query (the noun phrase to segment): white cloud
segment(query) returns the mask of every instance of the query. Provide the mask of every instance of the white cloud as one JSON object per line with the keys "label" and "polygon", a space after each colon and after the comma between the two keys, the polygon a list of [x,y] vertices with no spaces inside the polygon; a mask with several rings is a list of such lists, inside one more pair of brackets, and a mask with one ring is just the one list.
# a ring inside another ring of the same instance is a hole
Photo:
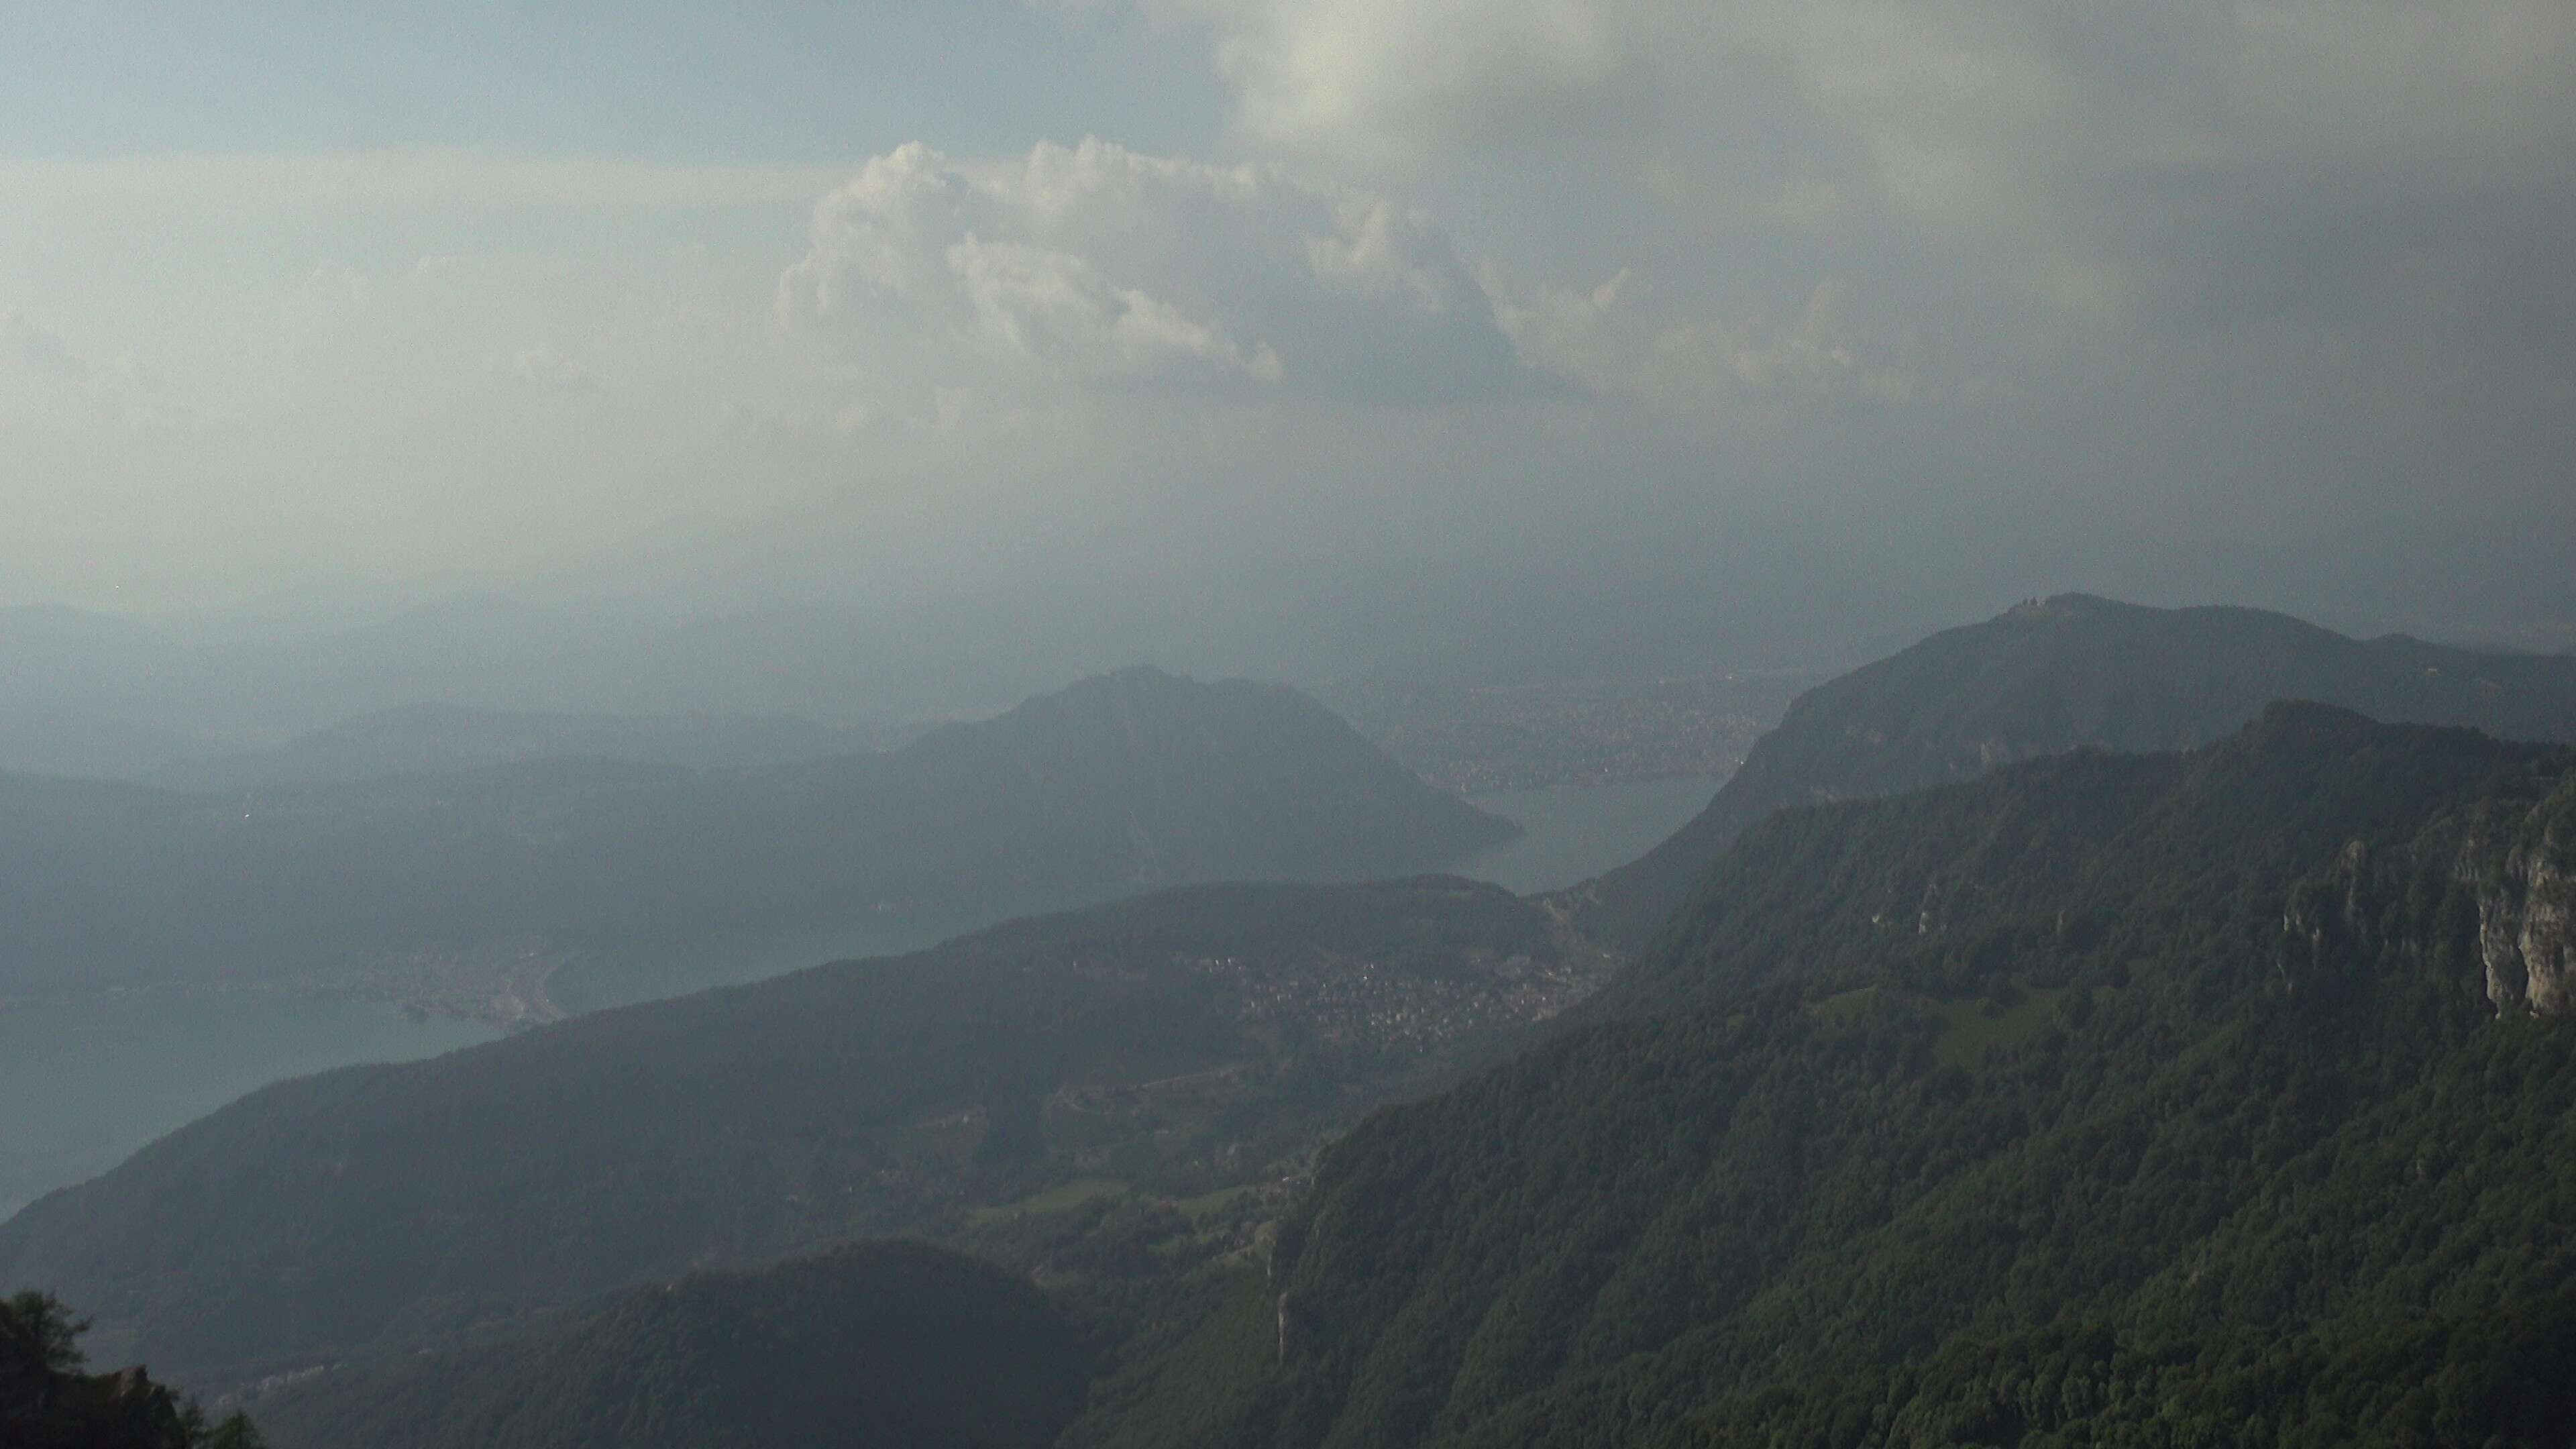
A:
{"label": "white cloud", "polygon": [[1217,65],[1239,94],[1244,125],[1263,139],[1292,145],[1326,138],[1402,150],[1611,125],[1641,105],[1650,71],[1636,31],[1616,9],[1582,0],[1413,0],[1309,0],[1305,3],[1232,7],[1216,49]]}
{"label": "white cloud", "polygon": [[[1589,291],[1540,285],[1500,307],[1501,324],[1525,358],[1604,397],[1639,399],[1682,411],[1737,398],[1823,395],[1897,402],[1913,400],[1923,388],[1916,373],[1870,342],[1853,316],[1850,288],[1830,279],[1811,292],[1794,320],[1785,325],[1729,324],[1674,315],[1656,302],[1649,284],[1625,269]],[[1513,295],[1499,277],[1488,277],[1497,295]]]}
{"label": "white cloud", "polygon": [[1363,193],[1311,183],[1272,166],[1219,167],[1144,155],[1092,139],[1072,148],[1043,144],[1014,166],[965,166],[916,143],[875,159],[816,206],[807,254],[780,279],[779,310],[791,323],[822,323],[911,371],[935,364],[944,383],[996,369],[1027,382],[1223,387],[1373,401],[1448,400],[1529,393],[1543,381],[1520,364],[1496,322],[1493,303],[1430,218]]}
{"label": "white cloud", "polygon": [[2071,150],[2171,166],[2255,156],[2532,161],[2566,138],[2572,118],[2564,78],[2576,54],[2576,13],[2557,0],[2471,0],[2440,6],[2397,0],[2207,0],[2071,11],[2045,0],[1751,0],[1717,7],[1660,0],[1132,0],[1129,12],[1201,27],[1249,132],[1278,142],[1375,150],[1553,140],[1626,122],[1654,125],[1665,139],[1757,148],[1840,141],[1887,170],[1887,185],[1937,191],[1942,170],[2018,169]]}
{"label": "white cloud", "polygon": [[[1316,539],[1477,526],[1568,549],[1615,525],[1658,540],[1708,528],[1703,498],[1738,489],[1876,518],[1881,498],[1976,499],[2010,521],[2055,498],[2075,521],[2107,502],[2221,531],[2411,502],[2428,477],[2565,511],[2576,287],[2558,254],[2576,223],[2576,9],[2562,0],[2189,0],[2120,8],[1995,0],[1043,0],[1102,22],[1171,25],[1120,63],[1192,46],[1227,89],[1195,135],[1196,90],[1113,113],[1200,154],[1274,163],[1216,166],[1086,142],[989,162],[905,146],[858,167],[697,166],[458,149],[0,162],[0,267],[30,317],[0,318],[0,396],[12,447],[50,460],[0,470],[13,568],[99,554],[103,537],[147,518],[171,571],[294,557],[339,566],[521,567],[715,507],[753,510],[808,493],[903,499],[963,541],[1000,518],[1038,538],[1087,515],[1167,521],[1185,495],[1225,547],[1270,548],[1282,520],[1312,519]],[[837,145],[842,112],[819,108],[799,147]]]}
{"label": "white cloud", "polygon": [[995,352],[1026,361],[1050,363],[1087,377],[1142,377],[1205,368],[1271,383],[1283,374],[1277,355],[1265,345],[1251,356],[1214,326],[1136,288],[1115,286],[1085,257],[1027,244],[983,241],[971,233],[944,251],[949,273],[971,310],[974,331]]}

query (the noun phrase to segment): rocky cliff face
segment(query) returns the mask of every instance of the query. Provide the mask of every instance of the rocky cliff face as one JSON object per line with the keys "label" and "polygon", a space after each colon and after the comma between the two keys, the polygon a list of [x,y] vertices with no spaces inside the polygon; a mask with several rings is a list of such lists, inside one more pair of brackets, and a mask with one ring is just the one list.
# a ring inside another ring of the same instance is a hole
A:
{"label": "rocky cliff face", "polygon": [[2285,911],[2281,983],[2290,992],[2390,954],[2412,964],[2442,967],[2463,956],[2496,1014],[2552,1016],[2576,1013],[2576,779],[2539,791],[2536,802],[2490,803],[2468,814],[2439,821],[2409,843],[2378,849],[2353,840],[2332,865],[2294,888]]}
{"label": "rocky cliff face", "polygon": [[2563,827],[2576,818],[2576,788],[2552,797],[2559,809],[2496,859],[2461,862],[2477,893],[2479,951],[2488,999],[2501,1014],[2520,1010],[2551,1016],[2576,1009],[2576,842]]}

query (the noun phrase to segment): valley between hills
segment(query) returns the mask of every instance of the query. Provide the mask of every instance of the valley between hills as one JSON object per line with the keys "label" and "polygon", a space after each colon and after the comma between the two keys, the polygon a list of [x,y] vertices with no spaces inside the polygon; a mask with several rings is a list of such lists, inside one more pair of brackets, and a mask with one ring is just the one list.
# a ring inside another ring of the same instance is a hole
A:
{"label": "valley between hills", "polygon": [[[1037,1292],[1020,1384],[1055,1383],[997,1444],[1200,1446],[2202,1442],[2228,1424],[2257,1444],[2543,1442],[2564,1394],[2510,1376],[2568,1345],[2567,1093],[2576,663],[2345,638],[2252,610],[2153,611],[2070,595],[1950,632],[1803,694],[1692,824],[1631,867],[1533,897],[1442,875],[1264,884],[1190,883],[985,928],[922,950],[565,1019],[430,1061],[343,1070],[259,1090],[0,1225],[0,1279],[41,1284],[92,1317],[88,1347],[254,1420],[276,1445],[562,1444],[567,1423],[628,1424],[639,1394],[705,1414],[825,1412],[811,1384],[770,1379],[790,1350],[711,1360],[690,1346],[788,1319],[868,1362],[895,1327],[863,1306],[874,1276],[996,1272]],[[845,1254],[908,1238],[927,1259]],[[1375,803],[1470,829],[1473,813]]]}

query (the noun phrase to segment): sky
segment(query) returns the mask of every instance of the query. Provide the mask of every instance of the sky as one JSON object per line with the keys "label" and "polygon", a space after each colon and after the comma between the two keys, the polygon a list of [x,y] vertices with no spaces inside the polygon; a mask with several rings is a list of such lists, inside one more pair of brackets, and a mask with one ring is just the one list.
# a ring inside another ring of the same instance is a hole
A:
{"label": "sky", "polygon": [[2576,541],[2576,7],[2554,0],[2067,6],[2035,0],[965,0],[958,4],[98,3],[0,4],[0,546],[0,600],[167,614],[298,592],[340,600],[498,587],[722,606],[804,598],[895,607],[998,588],[1232,588],[1256,600],[1540,579],[1647,603],[1688,584],[1783,616],[1827,593],[1943,620],[2057,589],[2286,605],[2347,626],[2490,635],[2576,619],[2565,558]]}

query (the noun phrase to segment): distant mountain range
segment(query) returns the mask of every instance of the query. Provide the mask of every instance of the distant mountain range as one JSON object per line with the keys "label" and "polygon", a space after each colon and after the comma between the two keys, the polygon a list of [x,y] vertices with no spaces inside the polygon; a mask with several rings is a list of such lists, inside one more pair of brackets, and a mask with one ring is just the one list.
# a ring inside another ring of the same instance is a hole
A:
{"label": "distant mountain range", "polygon": [[1433,868],[1518,828],[1422,783],[1320,707],[1287,689],[1238,682],[1203,684],[1142,668],[1089,680],[985,722],[944,727],[897,750],[729,772],[579,759],[212,794],[29,776],[0,777],[0,893],[12,929],[0,945],[0,994],[39,995],[172,983],[298,982],[341,990],[394,970],[504,989],[511,962],[566,950],[679,940],[869,912],[1007,912],[1207,879],[1356,879]]}
{"label": "distant mountain range", "polygon": [[2558,1444],[2576,1418],[2576,1301],[2562,1225],[2576,1212],[2576,1064],[2576,753],[2296,705],[2191,755],[2059,755],[1945,790],[1782,813],[1746,834],[1652,957],[1598,1000],[1593,1025],[1433,1100],[1376,1115],[1333,1149],[1287,1222],[1266,1277],[1130,1389],[1131,1412],[1072,1442],[1137,1446],[1398,1446],[2103,1444]]}
{"label": "distant mountain range", "polygon": [[[461,592],[392,610],[313,601],[249,620],[173,620],[167,627],[59,606],[0,608],[0,769],[137,778],[184,755],[237,752],[420,701],[513,712],[679,718],[721,714],[798,717],[831,727],[986,716],[1027,695],[1143,659],[1180,669],[1309,681],[1374,677],[1453,686],[1648,678],[1850,656],[1839,640],[1888,637],[1886,619],[1913,615],[1887,599],[1859,602],[1873,579],[1851,575],[1820,585],[1811,564],[1792,571],[1751,545],[1738,545],[1729,580],[1766,566],[1782,575],[1767,608],[1712,593],[1700,567],[1618,582],[1532,559],[1505,569],[1481,560],[1413,559],[1359,576],[1284,559],[1272,577],[1249,581],[1239,569],[1182,581],[1082,574],[1015,581],[917,603],[689,603],[685,588],[655,594],[628,578],[575,594]],[[66,756],[60,723],[97,720],[103,733]]]}
{"label": "distant mountain range", "polygon": [[2564,657],[2478,652],[2394,636],[2358,641],[2284,615],[2230,606],[2159,610],[2080,594],[2026,603],[1986,622],[1946,631],[1800,695],[1698,818],[1656,850],[1580,889],[1584,929],[1625,949],[1642,948],[1743,830],[1784,807],[1889,794],[1971,778],[2002,763],[2084,746],[2132,752],[2183,749],[2226,736],[2280,698],[2339,705],[2385,721],[2470,726],[2507,739],[2576,740],[2576,662]]}
{"label": "distant mountain range", "polygon": [[[20,711],[112,721],[193,754],[276,740],[423,700],[507,711],[683,717],[721,711],[795,715],[841,723],[876,716],[894,681],[884,677],[873,697],[864,680],[870,663],[900,652],[899,640],[844,612],[779,610],[717,619],[673,620],[544,608],[500,596],[462,596],[354,627],[238,640],[189,641],[130,620],[52,606],[0,610],[0,723]],[[140,756],[113,774],[134,774],[169,761]]]}
{"label": "distant mountain range", "polygon": [[553,760],[584,759],[708,769],[748,769],[888,749],[926,733],[928,728],[881,725],[832,727],[788,715],[640,716],[550,713],[420,703],[372,712],[259,749],[207,754],[173,753],[169,762],[140,772],[142,782],[195,791],[254,791],[361,781],[388,776],[447,773]]}
{"label": "distant mountain range", "polygon": [[604,607],[552,607],[493,593],[449,598],[348,627],[256,631],[243,637],[190,639],[126,618],[52,606],[0,609],[0,770],[141,779],[186,761],[256,752],[303,735],[434,700],[452,708],[530,716],[614,716],[669,721],[797,719],[836,729],[985,713],[1030,691],[1034,680],[1061,680],[1119,662],[1031,642],[1024,646],[1002,619],[979,620],[963,639],[914,615],[786,606],[707,616],[669,616]]}
{"label": "distant mountain range", "polygon": [[403,1355],[339,1372],[260,1400],[259,1425],[275,1449],[549,1449],[763,1449],[793,1445],[1045,1449],[1081,1409],[1094,1355],[1069,1317],[1017,1274],[917,1243],[869,1243],[750,1271],[697,1274],[639,1291],[595,1314],[442,1353]]}

